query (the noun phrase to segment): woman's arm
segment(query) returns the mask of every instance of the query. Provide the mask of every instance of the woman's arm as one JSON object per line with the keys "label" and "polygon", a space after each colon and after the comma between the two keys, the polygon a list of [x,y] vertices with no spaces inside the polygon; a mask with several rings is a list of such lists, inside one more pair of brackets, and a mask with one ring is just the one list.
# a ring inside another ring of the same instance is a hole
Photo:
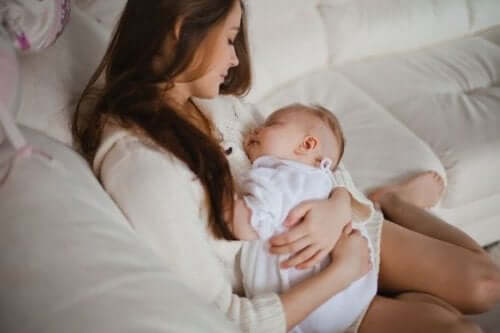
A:
{"label": "woman's arm", "polygon": [[[218,245],[211,241],[204,213],[201,209],[205,200],[204,192],[196,190],[199,182],[184,164],[170,155],[159,152],[139,143],[125,143],[117,142],[107,154],[101,168],[100,177],[104,187],[128,219],[136,233],[149,244],[173,274],[200,297],[200,301],[211,304],[220,310],[244,332],[259,332],[282,333],[286,330],[285,316],[279,296],[273,292],[248,299],[233,293],[231,283],[227,273],[227,269],[216,254],[215,249]],[[228,257],[233,257],[234,246],[229,242],[223,242],[223,247],[229,251]]]}
{"label": "woman's arm", "polygon": [[371,268],[369,249],[367,240],[361,236],[360,231],[353,230],[342,234],[332,254],[332,262],[326,269],[294,286],[281,295],[281,299],[285,310],[287,321],[287,328],[289,330],[302,321],[310,313],[334,295],[346,288],[350,283],[365,275]]}

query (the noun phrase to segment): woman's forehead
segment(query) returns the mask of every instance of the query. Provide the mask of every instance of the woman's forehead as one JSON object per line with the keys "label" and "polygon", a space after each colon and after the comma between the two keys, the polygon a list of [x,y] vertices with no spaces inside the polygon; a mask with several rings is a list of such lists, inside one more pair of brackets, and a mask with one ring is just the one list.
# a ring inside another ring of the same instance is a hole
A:
{"label": "woman's forehead", "polygon": [[233,7],[229,13],[225,21],[225,25],[226,29],[231,30],[239,31],[241,23],[242,12],[241,5],[239,0],[236,0]]}

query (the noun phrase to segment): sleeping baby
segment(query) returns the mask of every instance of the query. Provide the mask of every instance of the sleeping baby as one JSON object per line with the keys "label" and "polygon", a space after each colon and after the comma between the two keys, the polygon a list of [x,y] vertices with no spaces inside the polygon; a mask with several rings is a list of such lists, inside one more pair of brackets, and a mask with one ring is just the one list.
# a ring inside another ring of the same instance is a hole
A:
{"label": "sleeping baby", "polygon": [[[251,241],[245,242],[242,248],[241,261],[244,289],[248,297],[272,291],[279,293],[288,289],[295,284],[320,271],[330,263],[330,256],[324,259],[312,268],[301,270],[293,268],[280,270],[280,263],[286,256],[269,254],[267,242],[270,238],[287,230],[283,223],[291,210],[303,201],[326,199],[336,186],[346,186],[345,176],[340,163],[344,149],[344,139],[340,125],[336,117],[328,110],[322,107],[293,104],[273,112],[266,120],[264,124],[251,132],[245,139],[244,148],[253,166],[241,181],[243,191],[242,196],[236,199],[231,230],[237,238]],[[302,322],[291,332],[343,332],[353,324],[367,309],[377,290],[377,276],[376,269],[372,268],[368,273],[331,298],[315,310]],[[369,241],[364,225],[374,214],[373,208],[352,185],[347,187],[353,198],[351,206],[353,218],[352,227],[359,230]],[[374,266],[373,245],[368,242],[371,252],[371,262]]]}

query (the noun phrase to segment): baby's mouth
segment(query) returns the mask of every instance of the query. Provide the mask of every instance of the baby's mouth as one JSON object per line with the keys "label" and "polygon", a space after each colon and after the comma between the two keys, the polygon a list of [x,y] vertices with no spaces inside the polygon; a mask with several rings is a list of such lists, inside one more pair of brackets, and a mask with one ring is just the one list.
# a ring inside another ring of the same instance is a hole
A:
{"label": "baby's mouth", "polygon": [[248,142],[248,144],[249,146],[254,145],[259,143],[258,141],[254,139],[250,139]]}

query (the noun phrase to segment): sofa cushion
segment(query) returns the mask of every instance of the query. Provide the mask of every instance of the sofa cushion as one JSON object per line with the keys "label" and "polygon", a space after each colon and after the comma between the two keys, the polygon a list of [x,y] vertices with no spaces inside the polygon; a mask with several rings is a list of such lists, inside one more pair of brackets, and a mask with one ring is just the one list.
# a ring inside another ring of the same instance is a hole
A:
{"label": "sofa cushion", "polygon": [[500,193],[500,179],[496,174],[500,168],[500,65],[500,25],[478,35],[442,44],[423,50],[347,65],[339,69],[345,75],[357,86],[371,96],[416,134],[430,145],[445,166],[448,178],[448,190],[442,206],[451,208]]}
{"label": "sofa cushion", "polygon": [[442,41],[454,39],[500,23],[500,2],[496,0],[463,1],[449,0],[415,0],[321,0],[320,10],[325,22],[328,39],[330,62],[338,64],[373,56],[419,48]]}
{"label": "sofa cushion", "polygon": [[344,162],[360,190],[367,192],[376,187],[398,181],[416,173],[427,170],[435,170],[444,176],[444,170],[439,160],[428,146],[361,90],[355,86],[344,76],[333,69],[325,69],[298,79],[283,88],[278,92],[260,102],[258,106],[265,115],[270,114],[276,108],[295,102],[319,104],[328,108],[336,114],[343,128],[346,139]]}
{"label": "sofa cushion", "polygon": [[310,71],[323,67],[327,64],[328,51],[324,27],[317,7],[319,0],[304,0],[254,0],[247,1],[248,11],[249,40],[253,70],[253,80],[252,89],[247,97],[249,101],[257,101],[270,93],[272,89]]}
{"label": "sofa cushion", "polygon": [[20,60],[22,74],[22,93],[20,109],[18,116],[18,122],[28,127],[36,129],[67,144],[71,144],[70,125],[70,117],[79,97],[90,77],[97,67],[104,53],[107,42],[106,30],[75,7],[73,7],[71,18],[63,33],[53,46],[36,54],[23,55]]}
{"label": "sofa cushion", "polygon": [[[138,237],[114,203],[101,187],[85,161],[77,154],[62,144],[26,127],[23,131],[28,140],[54,157],[52,161],[38,156],[19,160],[7,181],[0,189],[0,208],[1,216],[0,233],[2,282],[0,286],[0,332],[117,332],[232,332],[236,331],[222,313],[202,302],[169,272],[168,268],[146,243]],[[0,147],[0,162],[10,155],[7,145]],[[0,175],[5,172],[6,163],[0,163]]]}

